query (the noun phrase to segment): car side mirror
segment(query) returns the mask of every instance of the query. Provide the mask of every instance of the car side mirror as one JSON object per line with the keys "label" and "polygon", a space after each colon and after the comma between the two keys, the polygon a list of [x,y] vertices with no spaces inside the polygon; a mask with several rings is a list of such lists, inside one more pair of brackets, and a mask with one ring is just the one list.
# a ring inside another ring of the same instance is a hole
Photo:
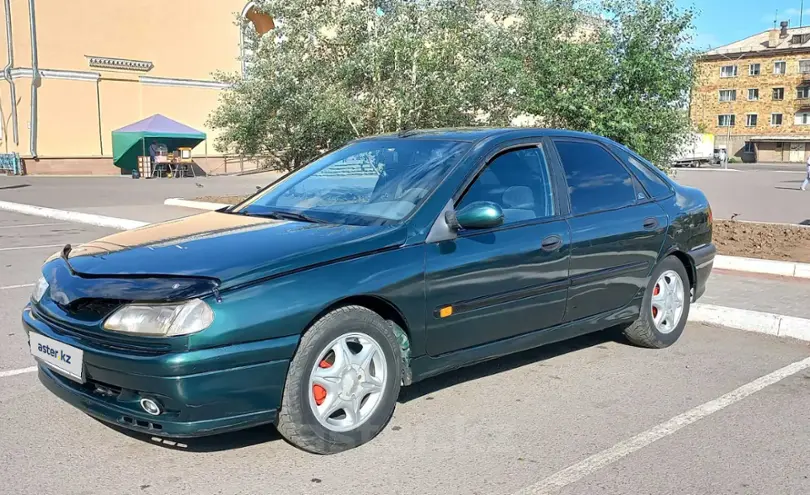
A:
{"label": "car side mirror", "polygon": [[459,230],[460,228],[473,230],[476,229],[485,229],[497,227],[503,224],[504,218],[504,214],[502,208],[498,205],[494,203],[486,201],[478,201],[470,204],[458,211],[450,211],[446,212],[445,219],[449,227],[453,230]]}

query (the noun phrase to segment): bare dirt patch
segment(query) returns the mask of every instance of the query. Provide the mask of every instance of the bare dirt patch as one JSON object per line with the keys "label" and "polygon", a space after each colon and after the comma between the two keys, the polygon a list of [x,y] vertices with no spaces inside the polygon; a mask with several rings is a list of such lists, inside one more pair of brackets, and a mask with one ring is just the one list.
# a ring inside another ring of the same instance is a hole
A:
{"label": "bare dirt patch", "polygon": [[718,249],[719,254],[784,261],[810,262],[810,228],[788,225],[745,222],[722,220],[714,220],[714,242]]}
{"label": "bare dirt patch", "polygon": [[[810,228],[790,225],[759,223],[722,220],[714,220],[714,242],[718,249],[719,254],[784,261],[810,262]],[[193,198],[197,201],[202,201],[227,204],[236,204],[247,198],[246,194],[237,196],[208,196]]]}

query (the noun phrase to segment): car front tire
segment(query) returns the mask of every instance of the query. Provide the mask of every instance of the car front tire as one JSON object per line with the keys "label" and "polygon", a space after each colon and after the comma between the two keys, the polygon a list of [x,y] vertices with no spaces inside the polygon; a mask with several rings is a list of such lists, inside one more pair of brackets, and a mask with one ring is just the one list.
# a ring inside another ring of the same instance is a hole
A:
{"label": "car front tire", "polygon": [[374,438],[388,423],[394,411],[401,384],[401,350],[391,325],[378,314],[364,307],[352,305],[339,308],[323,316],[303,334],[298,350],[290,363],[277,424],[278,430],[287,441],[304,450],[319,454],[334,454],[363,444]]}
{"label": "car front tire", "polygon": [[633,343],[640,346],[651,348],[665,348],[675,343],[683,332],[688,318],[691,302],[691,291],[688,275],[682,262],[674,256],[666,258],[656,266],[652,274],[642,302],[641,314],[636,321],[624,329],[625,336]]}

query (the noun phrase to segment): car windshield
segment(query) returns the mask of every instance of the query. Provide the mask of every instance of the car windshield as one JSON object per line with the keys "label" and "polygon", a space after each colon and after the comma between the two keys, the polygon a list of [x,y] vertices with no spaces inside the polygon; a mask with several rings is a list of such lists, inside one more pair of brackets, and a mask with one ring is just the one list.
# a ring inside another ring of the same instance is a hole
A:
{"label": "car windshield", "polygon": [[469,148],[470,143],[454,141],[401,139],[377,139],[353,143],[321,158],[268,188],[268,190],[235,209],[234,213],[313,222],[336,223],[358,225],[385,225],[400,222],[421,204]]}

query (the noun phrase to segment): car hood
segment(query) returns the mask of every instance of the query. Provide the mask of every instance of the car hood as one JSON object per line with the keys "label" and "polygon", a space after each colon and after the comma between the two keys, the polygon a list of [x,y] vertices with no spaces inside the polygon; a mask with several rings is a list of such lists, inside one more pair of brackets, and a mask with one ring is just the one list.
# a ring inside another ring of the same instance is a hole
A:
{"label": "car hood", "polygon": [[399,226],[359,226],[285,221],[218,212],[211,212],[118,233],[72,248],[67,257],[72,270],[79,275],[98,277],[137,277],[172,276],[217,279],[223,289],[255,280],[398,246],[404,243],[406,228]]}

